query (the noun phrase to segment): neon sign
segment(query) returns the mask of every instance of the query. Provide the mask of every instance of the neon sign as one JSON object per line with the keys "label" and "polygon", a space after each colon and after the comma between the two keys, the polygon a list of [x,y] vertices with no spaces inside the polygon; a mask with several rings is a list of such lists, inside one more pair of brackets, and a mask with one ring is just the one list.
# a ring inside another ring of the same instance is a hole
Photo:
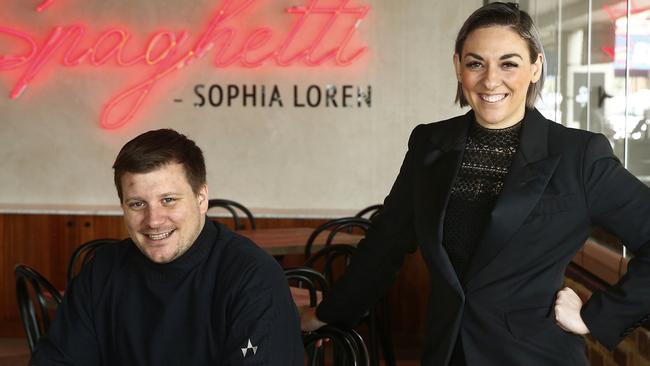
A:
{"label": "neon sign", "polygon": [[[315,67],[328,63],[344,67],[358,60],[366,53],[368,48],[364,46],[349,50],[349,45],[361,23],[370,10],[370,6],[349,6],[350,0],[338,0],[338,6],[319,6],[319,0],[310,0],[306,6],[286,8],[286,12],[298,18],[286,35],[281,33],[279,45],[272,45],[271,40],[277,40],[277,32],[266,26],[259,27],[245,35],[243,44],[238,49],[234,45],[236,37],[244,31],[227,23],[247,12],[257,0],[223,0],[204,30],[190,43],[191,33],[186,30],[177,31],[161,30],[152,34],[138,55],[126,58],[124,49],[131,41],[131,31],[114,26],[100,33],[90,47],[79,49],[79,45],[88,30],[84,25],[55,26],[39,45],[34,36],[22,31],[0,25],[0,36],[4,35],[27,47],[27,51],[23,54],[0,56],[0,71],[25,68],[10,92],[10,98],[15,99],[20,97],[39,74],[45,65],[52,62],[57,54],[61,57],[60,66],[77,67],[84,64],[99,67],[110,61],[121,67],[144,65],[154,67],[155,71],[145,79],[110,98],[101,111],[100,126],[106,129],[114,129],[123,126],[132,120],[158,82],[173,73],[178,72],[210,53],[214,54],[213,65],[219,69],[235,65],[247,68],[255,68],[271,64],[282,67],[300,64]],[[296,51],[296,40],[300,34],[303,39],[307,21],[317,15],[328,17],[315,34],[309,34],[311,42]],[[345,30],[332,48],[322,51],[324,41],[337,23],[339,27],[345,22]],[[36,9],[40,12],[50,6],[55,0],[44,0]],[[125,113],[115,112],[119,109]]]}

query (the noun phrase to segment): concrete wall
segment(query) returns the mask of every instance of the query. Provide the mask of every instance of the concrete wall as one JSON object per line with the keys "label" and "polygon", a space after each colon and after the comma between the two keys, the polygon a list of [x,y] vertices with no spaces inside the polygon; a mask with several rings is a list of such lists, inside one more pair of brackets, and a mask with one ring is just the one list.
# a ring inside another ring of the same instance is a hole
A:
{"label": "concrete wall", "polygon": [[[455,80],[451,63],[454,37],[464,18],[483,3],[479,0],[454,2],[423,0],[398,1],[352,0],[347,7],[366,5],[372,7],[347,47],[349,51],[368,45],[369,51],[345,68],[328,61],[316,68],[299,63],[283,68],[271,62],[249,69],[237,64],[223,68],[212,65],[218,45],[197,61],[162,78],[150,92],[131,122],[115,130],[100,128],[100,113],[110,99],[154,74],[156,67],[142,64],[131,67],[117,67],[114,56],[102,67],[90,66],[87,60],[77,67],[61,66],[69,42],[54,51],[53,56],[34,77],[20,97],[10,100],[10,92],[29,68],[29,64],[0,72],[0,204],[117,204],[110,167],[120,147],[132,137],[146,130],[169,127],[188,135],[202,147],[206,157],[211,196],[233,198],[251,207],[291,209],[355,209],[381,201],[391,186],[401,163],[410,131],[418,123],[437,121],[463,112],[453,104]],[[225,1],[114,0],[108,1],[56,0],[41,13],[35,11],[38,1],[3,1],[0,25],[29,34],[40,48],[56,26],[82,25],[86,30],[78,49],[88,49],[110,26],[130,31],[132,37],[124,48],[124,57],[141,53],[152,34],[163,29],[189,33],[184,52],[198,40]],[[307,6],[307,0],[255,0],[240,14],[222,24],[237,29],[236,43],[255,28],[266,24],[274,30],[273,42],[278,43],[298,17],[285,11],[292,6]],[[241,97],[229,107],[194,106],[201,101],[194,89],[204,83],[203,96],[213,83],[227,90],[227,85],[252,86],[267,88],[267,100],[274,85],[280,90],[283,106],[262,107],[259,98],[256,106],[243,106]],[[337,106],[295,107],[292,88],[299,89],[298,104],[304,104],[307,87],[315,85],[324,92],[329,84],[336,87],[340,97],[343,85],[359,86],[365,91],[371,86],[371,105],[357,103],[355,88],[348,107]],[[0,55],[26,55],[32,46],[5,32],[0,34]],[[302,38],[314,34],[327,17],[312,15]],[[341,2],[333,0],[321,0],[318,6],[333,6]],[[346,28],[343,15],[333,29]],[[235,0],[229,6],[241,6],[245,0]]]}

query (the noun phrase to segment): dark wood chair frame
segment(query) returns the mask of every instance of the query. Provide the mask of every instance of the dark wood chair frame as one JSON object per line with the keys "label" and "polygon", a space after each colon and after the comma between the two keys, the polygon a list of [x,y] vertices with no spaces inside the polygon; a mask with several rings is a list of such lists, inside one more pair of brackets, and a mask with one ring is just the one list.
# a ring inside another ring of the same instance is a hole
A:
{"label": "dark wood chair frame", "polygon": [[38,341],[49,329],[52,320],[50,316],[50,312],[56,309],[62,301],[62,297],[60,293],[45,277],[29,266],[22,264],[17,264],[14,270],[16,285],[16,294],[20,315],[25,331],[30,352],[33,354]]}
{"label": "dark wood chair frame", "polygon": [[[84,243],[75,249],[68,264],[67,273],[67,285],[69,286],[72,280],[86,263],[92,259],[96,250],[105,245],[119,242],[121,240],[115,239],[97,239]],[[79,268],[79,271],[76,269]]]}
{"label": "dark wood chair frame", "polygon": [[245,229],[245,225],[241,222],[241,218],[238,211],[243,212],[250,224],[250,229],[255,230],[256,228],[256,222],[254,217],[251,211],[243,205],[235,201],[224,199],[210,199],[208,202],[208,209],[217,208],[222,208],[230,213],[234,221],[234,230],[240,230]]}

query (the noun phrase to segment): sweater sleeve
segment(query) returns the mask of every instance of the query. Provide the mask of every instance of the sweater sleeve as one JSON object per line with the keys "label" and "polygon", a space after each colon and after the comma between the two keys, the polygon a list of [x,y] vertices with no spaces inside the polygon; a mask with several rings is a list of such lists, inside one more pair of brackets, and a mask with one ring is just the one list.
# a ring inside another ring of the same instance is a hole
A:
{"label": "sweater sleeve", "polygon": [[92,320],[90,273],[88,264],[79,276],[75,278],[65,293],[62,302],[57,309],[54,320],[47,334],[40,339],[30,362],[34,366],[67,365],[101,365],[101,359],[99,351],[99,347]]}
{"label": "sweater sleeve", "polygon": [[234,285],[228,309],[227,339],[221,364],[236,366],[242,365],[297,366],[303,364],[303,350],[298,311],[291,296],[288,285],[281,268],[270,256],[256,262],[243,273],[238,274],[238,278]]}
{"label": "sweater sleeve", "polygon": [[614,285],[604,291],[596,291],[582,309],[581,314],[592,335],[601,343],[612,350],[622,339],[650,318],[650,242],[650,189],[638,180],[624,168],[613,154],[610,145],[604,136],[597,135],[590,140],[585,153],[584,178],[587,202],[593,223],[616,235],[634,255],[629,263],[627,273]]}

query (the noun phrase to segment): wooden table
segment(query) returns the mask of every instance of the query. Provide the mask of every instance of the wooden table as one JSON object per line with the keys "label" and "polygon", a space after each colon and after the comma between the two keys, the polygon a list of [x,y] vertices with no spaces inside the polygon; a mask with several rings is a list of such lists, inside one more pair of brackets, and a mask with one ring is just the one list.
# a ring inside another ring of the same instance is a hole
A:
{"label": "wooden table", "polygon": [[[314,228],[299,227],[295,228],[277,228],[250,230],[239,230],[237,233],[250,239],[267,252],[272,255],[304,254],[305,250],[305,245]],[[339,232],[334,238],[333,243],[355,245],[364,237],[362,235]],[[329,231],[323,231],[316,239],[312,248],[312,253],[322,249],[329,234]]]}

